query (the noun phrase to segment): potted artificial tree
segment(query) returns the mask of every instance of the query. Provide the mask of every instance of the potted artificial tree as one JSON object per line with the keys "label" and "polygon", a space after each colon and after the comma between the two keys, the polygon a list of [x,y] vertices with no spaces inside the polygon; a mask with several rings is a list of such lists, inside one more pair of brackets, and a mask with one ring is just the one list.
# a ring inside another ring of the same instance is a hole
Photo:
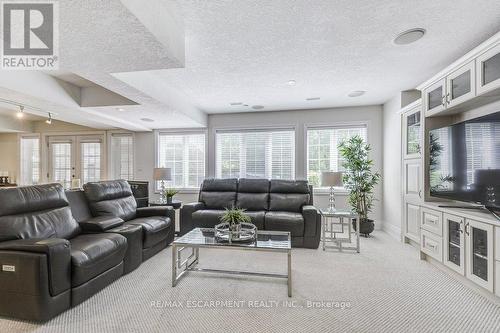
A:
{"label": "potted artificial tree", "polygon": [[222,216],[221,215],[220,221],[223,223],[227,223],[230,231],[235,232],[239,232],[241,229],[241,224],[244,223],[250,223],[251,221],[250,217],[246,214],[244,209],[234,208],[234,207],[230,209],[226,208],[226,210]]}
{"label": "potted artificial tree", "polygon": [[[369,158],[369,154],[371,147],[359,136],[354,136],[349,139],[342,141],[339,145],[339,150],[344,160],[342,165],[346,171],[345,172],[343,178],[344,187],[350,191],[348,201],[353,210],[360,216],[360,233],[368,236],[374,229],[374,221],[369,219],[368,215],[372,210],[374,198],[374,188],[378,183],[381,177],[379,173],[372,171],[373,161]],[[353,223],[355,229],[355,223]]]}

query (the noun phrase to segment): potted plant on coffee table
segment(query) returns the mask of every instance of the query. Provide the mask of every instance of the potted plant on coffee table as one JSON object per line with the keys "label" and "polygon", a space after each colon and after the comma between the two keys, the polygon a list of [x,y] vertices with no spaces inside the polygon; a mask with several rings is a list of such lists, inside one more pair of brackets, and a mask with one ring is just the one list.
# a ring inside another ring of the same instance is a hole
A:
{"label": "potted plant on coffee table", "polygon": [[251,218],[246,214],[244,209],[237,208],[233,208],[230,209],[226,208],[226,210],[219,220],[223,223],[227,223],[230,231],[233,232],[239,232],[241,229],[241,223],[251,223]]}
{"label": "potted plant on coffee table", "polygon": [[[369,156],[371,148],[360,136],[355,136],[343,141],[339,144],[339,150],[344,160],[342,165],[345,171],[343,178],[344,187],[350,191],[348,201],[352,208],[360,217],[360,233],[368,236],[374,229],[374,221],[368,216],[372,209],[375,198],[373,193],[375,187],[381,179],[380,173],[372,171],[373,163]],[[355,223],[353,223],[355,229]]]}

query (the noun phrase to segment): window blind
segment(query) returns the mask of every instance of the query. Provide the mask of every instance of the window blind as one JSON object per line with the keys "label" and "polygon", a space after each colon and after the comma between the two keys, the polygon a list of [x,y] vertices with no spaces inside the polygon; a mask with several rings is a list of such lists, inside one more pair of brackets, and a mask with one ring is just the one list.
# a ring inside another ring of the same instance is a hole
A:
{"label": "window blind", "polygon": [[111,135],[111,169],[113,179],[120,179],[131,180],[134,178],[133,165],[133,155],[134,157],[133,148],[134,148],[133,135],[130,133],[115,133]]}
{"label": "window blind", "polygon": [[316,187],[320,186],[320,180],[321,172],[326,171],[344,171],[343,165],[343,159],[338,150],[338,146],[342,141],[357,135],[361,137],[366,143],[367,139],[367,131],[366,126],[347,126],[345,127],[339,127],[311,128],[307,130],[307,176],[310,183]]}
{"label": "window blind", "polygon": [[205,155],[206,137],[204,133],[177,134],[159,133],[158,138],[158,167],[171,168],[172,180],[168,186],[179,188],[198,188],[205,177]]}
{"label": "window blind", "polygon": [[291,129],[285,130],[226,131],[216,132],[216,176],[219,178],[250,178],[295,179],[295,132]]}
{"label": "window blind", "polygon": [[38,184],[40,179],[40,152],[39,137],[21,137],[20,142],[20,154],[21,162],[20,160],[21,174],[20,181],[22,185],[31,185]]}

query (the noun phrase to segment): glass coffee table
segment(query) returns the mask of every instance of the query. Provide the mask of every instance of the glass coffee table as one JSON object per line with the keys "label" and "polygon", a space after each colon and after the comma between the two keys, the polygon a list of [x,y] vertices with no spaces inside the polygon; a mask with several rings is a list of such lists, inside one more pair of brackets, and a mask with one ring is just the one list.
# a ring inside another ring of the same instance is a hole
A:
{"label": "glass coffee table", "polygon": [[[208,228],[196,228],[183,236],[175,240],[172,244],[172,287],[175,287],[180,279],[189,272],[200,272],[257,276],[287,279],[288,289],[288,296],[292,297],[291,255],[291,237],[290,232],[272,231],[257,231],[257,241],[246,243],[231,242],[220,242],[215,238],[214,229]],[[244,250],[270,252],[281,252],[287,254],[287,274],[282,274],[257,272],[224,270],[198,267],[199,261],[199,248],[207,248],[225,250]],[[191,248],[191,252],[183,261],[181,257],[182,252]]]}

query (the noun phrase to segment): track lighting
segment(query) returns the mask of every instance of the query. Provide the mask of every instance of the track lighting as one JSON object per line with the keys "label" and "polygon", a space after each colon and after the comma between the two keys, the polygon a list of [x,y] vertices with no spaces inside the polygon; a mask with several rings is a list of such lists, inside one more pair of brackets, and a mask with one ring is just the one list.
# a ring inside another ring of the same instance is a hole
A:
{"label": "track lighting", "polygon": [[24,116],[24,106],[20,105],[19,108],[19,109],[16,115],[18,119],[19,118],[23,118]]}
{"label": "track lighting", "polygon": [[48,118],[45,122],[50,125],[52,124],[52,119],[50,111],[48,114]]}

